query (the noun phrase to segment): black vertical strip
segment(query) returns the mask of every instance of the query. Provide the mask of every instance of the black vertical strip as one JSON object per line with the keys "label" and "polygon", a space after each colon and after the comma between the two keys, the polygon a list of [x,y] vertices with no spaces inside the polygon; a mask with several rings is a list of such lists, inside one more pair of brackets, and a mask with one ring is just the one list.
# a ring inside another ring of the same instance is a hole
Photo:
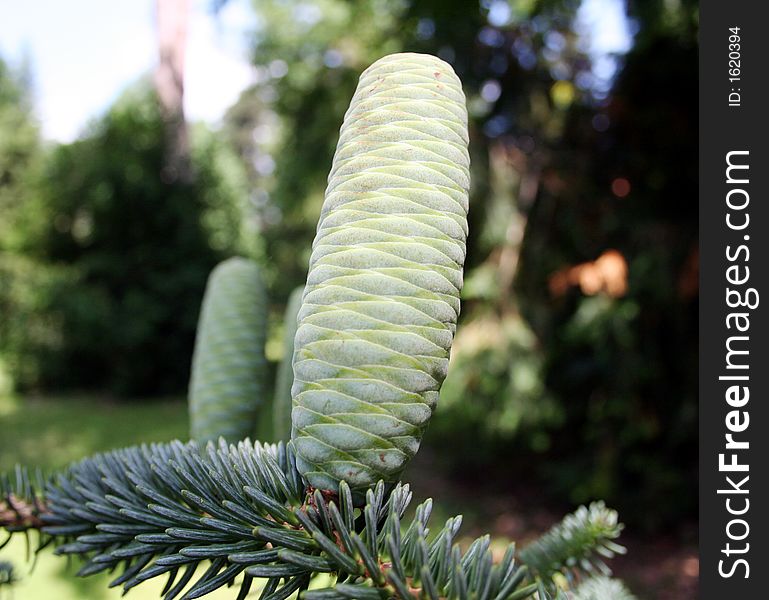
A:
{"label": "black vertical strip", "polygon": [[710,0],[700,5],[700,454],[700,563],[701,599],[748,598],[769,598],[769,586],[764,559],[768,538],[769,480],[769,328],[766,321],[769,308],[769,162],[767,130],[769,99],[766,82],[769,47],[765,3],[746,0]]}

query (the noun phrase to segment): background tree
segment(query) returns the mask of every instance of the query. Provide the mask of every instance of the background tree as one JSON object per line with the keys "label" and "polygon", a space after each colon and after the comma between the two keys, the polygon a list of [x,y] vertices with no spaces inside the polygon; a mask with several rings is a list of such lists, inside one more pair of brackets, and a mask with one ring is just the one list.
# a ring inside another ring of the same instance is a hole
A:
{"label": "background tree", "polygon": [[167,141],[167,161],[165,175],[168,179],[180,178],[187,181],[191,176],[189,160],[189,138],[184,110],[184,71],[189,13],[189,0],[156,0],[156,7],[158,39],[158,62],[155,72],[155,86],[165,122]]}
{"label": "background tree", "polygon": [[140,85],[125,95],[81,140],[55,148],[47,158],[36,197],[25,205],[31,226],[24,231],[25,255],[41,264],[67,270],[68,275],[57,283],[38,290],[38,297],[51,296],[45,313],[51,342],[45,356],[18,356],[38,366],[16,382],[22,386],[106,389],[120,395],[142,395],[175,392],[186,388],[195,327],[207,274],[220,259],[242,250],[241,192],[237,184],[237,167],[227,163],[223,147],[203,134],[192,148],[191,160],[195,170],[195,180],[167,179],[164,169],[168,149],[161,109],[152,91]]}
{"label": "background tree", "polygon": [[21,216],[21,208],[30,195],[29,186],[32,181],[33,170],[38,165],[41,152],[38,126],[34,117],[29,80],[29,73],[26,67],[16,70],[12,68],[0,57],[0,215],[0,252],[8,252],[17,249],[23,242],[19,220]]}

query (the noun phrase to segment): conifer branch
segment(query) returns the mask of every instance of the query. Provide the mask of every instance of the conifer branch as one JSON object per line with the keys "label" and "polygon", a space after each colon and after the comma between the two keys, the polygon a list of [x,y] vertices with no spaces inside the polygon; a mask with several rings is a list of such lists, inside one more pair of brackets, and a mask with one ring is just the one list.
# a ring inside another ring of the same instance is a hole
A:
{"label": "conifer branch", "polygon": [[[23,467],[17,466],[12,474],[0,474],[0,529],[4,529],[9,532],[21,532],[29,530],[38,530],[42,528],[43,522],[41,516],[48,511],[38,491],[44,490],[47,482],[39,471],[32,476]],[[0,545],[1,549],[7,542],[7,539]]]}
{"label": "conifer branch", "polygon": [[[61,555],[78,555],[85,559],[80,576],[117,569],[122,573],[111,582],[127,590],[153,577],[168,575],[164,598],[198,598],[243,576],[239,597],[245,597],[255,578],[266,579],[262,599],[278,600],[298,591],[308,600],[343,598],[517,599],[530,597],[541,586],[515,559],[513,544],[509,546],[500,564],[493,564],[488,535],[475,540],[464,554],[454,541],[462,519],[454,516],[428,541],[431,500],[420,505],[410,522],[402,519],[412,497],[408,485],[397,484],[388,492],[383,482],[367,492],[365,505],[356,508],[351,489],[343,482],[336,495],[316,490],[308,492],[297,470],[293,451],[282,444],[266,445],[246,441],[235,445],[161,444],[123,449],[83,460],[49,481],[43,498],[36,493],[22,470],[16,473],[20,481],[11,486],[10,478],[3,478],[3,497],[25,490],[31,493],[29,502],[39,507],[38,522],[27,522],[26,529],[39,529],[47,544],[53,541]],[[333,573],[337,579],[328,589],[307,591],[311,579],[316,573]],[[204,561],[209,565],[200,576],[195,573]]]}
{"label": "conifer branch", "polygon": [[619,554],[625,554],[625,548],[614,541],[619,536],[624,526],[618,522],[617,512],[606,507],[602,501],[592,502],[589,507],[581,506],[574,513],[570,514],[544,534],[521,551],[521,561],[543,580],[550,580],[554,574],[559,572],[572,579],[582,575],[610,575],[611,571],[605,561]]}

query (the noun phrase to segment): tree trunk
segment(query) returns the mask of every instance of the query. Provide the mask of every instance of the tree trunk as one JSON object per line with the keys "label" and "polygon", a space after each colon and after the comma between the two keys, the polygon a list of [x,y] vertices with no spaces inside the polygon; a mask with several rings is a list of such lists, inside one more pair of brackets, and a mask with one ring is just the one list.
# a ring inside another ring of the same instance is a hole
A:
{"label": "tree trunk", "polygon": [[159,61],[155,76],[155,84],[165,123],[167,140],[166,161],[163,172],[163,179],[167,181],[182,180],[189,180],[192,176],[189,155],[189,142],[183,106],[184,90],[184,63],[189,13],[189,0],[156,0],[159,53]]}

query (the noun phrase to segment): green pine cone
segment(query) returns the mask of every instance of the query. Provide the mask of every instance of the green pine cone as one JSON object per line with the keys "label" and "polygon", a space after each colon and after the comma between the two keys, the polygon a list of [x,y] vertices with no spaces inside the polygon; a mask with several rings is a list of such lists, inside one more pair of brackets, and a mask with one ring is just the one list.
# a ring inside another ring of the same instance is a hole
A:
{"label": "green pine cone", "polygon": [[190,430],[192,438],[201,441],[215,440],[221,436],[231,441],[236,441],[250,436],[254,430],[257,409],[262,397],[266,366],[264,353],[267,298],[259,267],[249,260],[242,258],[231,258],[219,264],[209,276],[198,325],[189,390]]}
{"label": "green pine cone", "polygon": [[415,455],[447,372],[449,353],[459,311],[466,245],[469,175],[467,116],[462,85],[450,66],[436,57],[418,54],[394,54],[378,60],[363,73],[343,123],[314,243],[295,343],[292,430],[298,468],[312,487],[334,490],[342,479],[359,491],[379,481],[396,482],[409,459]]}

